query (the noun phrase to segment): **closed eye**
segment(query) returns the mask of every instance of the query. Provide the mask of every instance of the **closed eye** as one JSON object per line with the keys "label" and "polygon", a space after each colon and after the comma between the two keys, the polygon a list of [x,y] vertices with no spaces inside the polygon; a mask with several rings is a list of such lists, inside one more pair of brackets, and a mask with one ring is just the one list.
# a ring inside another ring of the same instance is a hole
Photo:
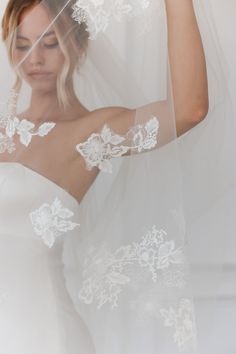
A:
{"label": "closed eye", "polygon": [[[21,51],[25,51],[30,50],[31,47],[28,45],[16,45],[16,49]],[[58,47],[59,43],[57,42],[50,44],[46,44],[45,42],[44,46],[45,48],[52,49]]]}
{"label": "closed eye", "polygon": [[56,42],[51,44],[46,44],[45,42],[44,46],[45,48],[49,48],[50,49],[58,47],[58,44],[60,43]]}
{"label": "closed eye", "polygon": [[30,46],[22,46],[16,45],[16,49],[21,51],[25,51],[30,49]]}

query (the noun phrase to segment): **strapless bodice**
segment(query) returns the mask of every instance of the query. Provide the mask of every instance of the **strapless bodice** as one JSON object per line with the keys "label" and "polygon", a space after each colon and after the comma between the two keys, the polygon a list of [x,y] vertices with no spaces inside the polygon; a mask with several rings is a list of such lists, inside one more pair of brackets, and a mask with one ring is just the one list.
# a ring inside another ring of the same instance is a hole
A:
{"label": "strapless bodice", "polygon": [[0,163],[0,331],[1,335],[0,342],[0,349],[4,348],[4,354],[66,354],[93,353],[89,336],[86,327],[76,311],[66,289],[62,263],[63,241],[65,237],[70,237],[71,233],[78,232],[78,203],[69,193],[45,177],[19,163]]}
{"label": "strapless bodice", "polygon": [[[34,236],[34,226],[30,217],[30,215],[38,210],[44,205],[52,206],[56,198],[61,202],[61,206],[69,210],[74,213],[76,213],[79,203],[68,192],[47,178],[19,163],[13,162],[6,163],[0,163],[0,194],[1,198],[0,207],[0,233],[6,233],[13,234],[16,232],[24,238],[30,238],[32,242],[33,240],[40,243],[40,239]],[[41,214],[41,223],[46,223],[45,219],[47,215]]]}

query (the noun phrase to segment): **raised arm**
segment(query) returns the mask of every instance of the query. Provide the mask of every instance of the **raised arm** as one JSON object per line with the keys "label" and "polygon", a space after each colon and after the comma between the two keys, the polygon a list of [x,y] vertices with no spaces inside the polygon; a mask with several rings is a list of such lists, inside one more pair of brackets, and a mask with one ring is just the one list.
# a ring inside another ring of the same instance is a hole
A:
{"label": "raised arm", "polygon": [[[192,0],[164,0],[166,9],[168,37],[168,47],[170,70],[171,91],[173,95],[174,108],[177,137],[191,129],[205,118],[208,112],[208,86],[207,71],[204,50]],[[167,130],[166,124],[172,114],[170,101],[155,102],[142,108],[139,107],[139,111],[144,113],[145,117],[145,109],[149,112],[157,115],[160,122],[160,129],[163,135],[159,137],[160,145],[167,143],[172,139],[175,134]],[[122,118],[123,111],[119,116],[123,127],[127,126]],[[125,118],[129,126],[130,123],[127,114]],[[119,119],[115,123],[118,129]],[[131,121],[133,115],[131,111]]]}
{"label": "raised arm", "polygon": [[204,52],[201,38],[195,14],[192,0],[165,0],[168,30],[168,44],[171,75],[177,131],[177,135],[181,135],[206,117],[208,110],[208,90],[207,73]]}
{"label": "raised arm", "polygon": [[[107,152],[102,159],[106,161],[113,157],[117,157],[131,153],[138,153],[167,144],[176,136],[175,126],[172,124],[173,108],[175,113],[177,137],[188,131],[205,118],[208,111],[208,88],[206,64],[202,42],[196,18],[192,0],[164,0],[166,7],[168,34],[168,45],[172,92],[173,92],[173,106],[169,100],[157,102],[133,109],[129,109],[118,107],[114,107],[96,110],[91,114],[90,125],[88,117],[80,123],[80,132],[82,131],[84,135],[80,137],[80,141],[77,140],[77,151],[86,159],[88,152],[96,141],[100,140],[103,147]],[[90,164],[90,168],[100,165],[95,161]],[[75,129],[77,139],[78,140],[77,129]]]}

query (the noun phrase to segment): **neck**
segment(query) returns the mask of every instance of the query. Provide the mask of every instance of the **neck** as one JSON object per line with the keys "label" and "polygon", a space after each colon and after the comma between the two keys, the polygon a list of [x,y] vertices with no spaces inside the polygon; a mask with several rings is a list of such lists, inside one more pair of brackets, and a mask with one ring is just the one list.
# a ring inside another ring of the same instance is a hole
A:
{"label": "neck", "polygon": [[83,116],[88,112],[84,106],[80,103],[77,97],[73,91],[70,96],[70,107],[65,110],[60,106],[57,95],[56,91],[51,92],[32,92],[31,100],[29,109],[27,111],[27,116],[29,116],[29,119],[36,123],[41,123],[45,121],[50,121],[57,122],[61,120],[67,120],[79,118],[79,116]]}
{"label": "neck", "polygon": [[59,104],[56,92],[45,93],[37,92],[33,92],[31,98],[30,106],[28,110],[28,113],[31,119],[36,122],[39,121],[47,120],[48,118],[53,116],[53,119],[59,112]]}

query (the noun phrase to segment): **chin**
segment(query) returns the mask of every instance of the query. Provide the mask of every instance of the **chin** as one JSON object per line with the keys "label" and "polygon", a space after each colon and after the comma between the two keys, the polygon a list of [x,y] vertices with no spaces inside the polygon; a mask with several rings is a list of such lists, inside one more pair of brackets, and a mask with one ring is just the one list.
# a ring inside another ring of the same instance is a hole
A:
{"label": "chin", "polygon": [[43,82],[35,82],[33,83],[28,81],[28,83],[32,90],[32,92],[37,92],[41,94],[47,94],[58,91],[57,90],[57,87],[55,83]]}

